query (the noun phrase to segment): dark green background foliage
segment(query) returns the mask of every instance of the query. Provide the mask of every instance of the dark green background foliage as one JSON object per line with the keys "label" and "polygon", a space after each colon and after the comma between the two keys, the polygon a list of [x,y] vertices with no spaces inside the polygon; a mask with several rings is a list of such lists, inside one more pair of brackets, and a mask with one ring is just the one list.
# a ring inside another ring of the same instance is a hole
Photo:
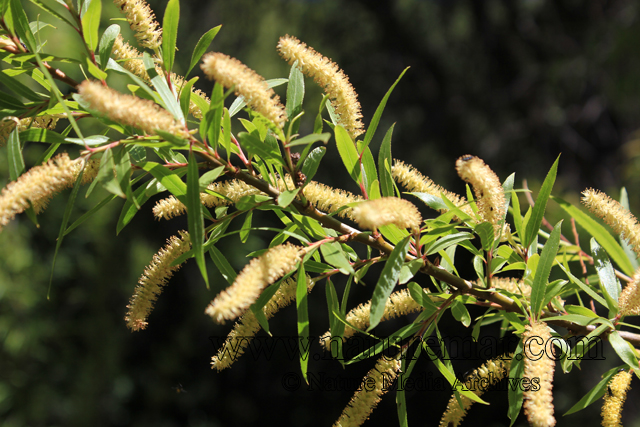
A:
{"label": "dark green background foliage", "polygon": [[[216,25],[224,24],[212,48],[238,58],[267,78],[286,77],[289,69],[274,50],[279,36],[293,34],[342,66],[358,92],[367,124],[382,96],[405,67],[411,67],[389,100],[380,130],[395,123],[393,155],[411,163],[438,182],[457,192],[465,191],[453,168],[456,157],[469,153],[482,157],[503,179],[515,170],[517,183],[526,177],[535,189],[558,154],[562,152],[555,194],[566,194],[573,203],[587,185],[616,194],[622,184],[628,187],[632,206],[639,212],[640,144],[633,136],[640,122],[637,108],[640,93],[638,40],[640,36],[639,5],[632,1],[367,1],[243,1],[183,2],[175,71],[182,72],[200,35]],[[66,198],[61,194],[40,217],[41,228],[35,228],[23,214],[0,233],[0,418],[5,426],[84,426],[89,425],[186,426],[279,424],[286,425],[332,425],[353,393],[349,390],[286,391],[280,384],[285,373],[299,373],[298,360],[285,352],[281,341],[271,358],[245,356],[229,370],[219,373],[209,370],[209,361],[231,325],[215,325],[202,311],[226,282],[210,267],[211,290],[206,289],[194,262],[189,262],[172,280],[151,314],[147,331],[130,333],[123,320],[127,302],[144,267],[169,236],[186,226],[186,218],[165,222],[153,222],[149,202],[117,239],[113,236],[121,202],[114,203],[67,237],[59,254],[49,301],[46,297],[50,266]],[[618,363],[614,354],[607,362],[583,361],[581,371],[556,375],[554,395],[559,424],[594,425],[600,409],[598,403],[564,420],[560,416],[597,382],[601,373]],[[421,391],[407,393],[410,425],[435,425],[447,405],[449,392]],[[486,395],[491,407],[473,407],[464,425],[505,425],[506,393],[493,392]],[[343,370],[337,361],[311,359],[309,373],[358,381],[373,364],[366,362]],[[225,253],[238,271],[246,262],[244,255],[263,246],[272,236],[253,233],[245,246],[236,236],[226,239]],[[310,295],[311,335],[318,336],[328,328],[323,283]],[[337,186],[347,181],[332,143],[317,179]],[[295,309],[289,307],[269,323],[275,336],[288,337],[296,334]],[[398,422],[392,393],[388,394],[367,425],[394,425]],[[57,23],[59,30],[51,30],[50,49],[67,53],[77,41]],[[308,80],[307,114],[303,126],[310,127],[321,92]],[[80,195],[74,219],[107,194],[97,192],[86,200]],[[425,359],[418,363],[413,375],[439,375]],[[8,181],[6,151],[0,150],[0,185]],[[622,419],[640,423],[637,406],[628,403]],[[352,298],[353,304],[370,298],[371,288],[358,287]],[[440,328],[452,336],[470,335],[455,321],[449,330]],[[479,365],[481,361],[459,361],[460,374]],[[104,2],[104,17],[118,17],[116,7]],[[39,146],[25,152],[27,163],[37,160]],[[151,1],[160,21],[165,2]],[[326,357],[315,340],[310,355]],[[202,79],[196,85],[209,93],[212,84]],[[371,146],[376,154],[381,138],[381,130]],[[498,335],[499,329],[488,327],[483,334]],[[629,402],[638,401],[638,391],[631,391]],[[273,343],[261,332],[262,344]],[[384,333],[394,330],[383,324]]]}

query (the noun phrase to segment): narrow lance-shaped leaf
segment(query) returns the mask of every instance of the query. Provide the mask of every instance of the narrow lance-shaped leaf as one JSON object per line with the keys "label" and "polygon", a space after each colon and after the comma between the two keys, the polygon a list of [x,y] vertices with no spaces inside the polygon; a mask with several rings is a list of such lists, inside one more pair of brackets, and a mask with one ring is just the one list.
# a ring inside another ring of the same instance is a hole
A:
{"label": "narrow lance-shaped leaf", "polygon": [[65,235],[65,231],[70,218],[78,191],[80,187],[84,170],[81,170],[77,178],[66,206],[63,218],[56,243],[56,247],[54,252],[48,289],[47,298],[49,300],[54,271],[58,253]]}
{"label": "narrow lance-shaped leaf", "polygon": [[594,237],[590,241],[591,250],[594,257],[594,263],[601,285],[605,291],[605,297],[608,301],[613,300],[609,305],[610,310],[614,310],[617,304],[621,290],[621,285],[615,275],[615,273],[608,256],[602,247],[598,243]]}
{"label": "narrow lance-shaped leaf", "polygon": [[84,39],[90,51],[93,53],[98,45],[98,33],[100,21],[102,4],[101,0],[91,0],[86,12],[82,17],[82,26]]}
{"label": "narrow lance-shaped leaf", "polygon": [[545,296],[546,287],[554,260],[558,250],[561,232],[561,226],[563,221],[561,219],[555,226],[542,250],[532,286],[531,293],[531,315],[537,319],[542,308],[542,304]]}
{"label": "narrow lance-shaped leaf", "polygon": [[226,258],[219,249],[212,245],[211,245],[208,252],[211,258],[223,277],[229,284],[233,284],[237,276],[235,271]]}
{"label": "narrow lance-shaped leaf", "polygon": [[398,280],[404,261],[409,249],[410,236],[407,236],[398,243],[389,256],[384,266],[379,278],[372,296],[371,302],[370,321],[369,331],[376,327],[379,323],[384,313],[385,306]]}
{"label": "narrow lance-shaped leaf", "polygon": [[163,67],[167,72],[171,72],[175,57],[178,27],[180,15],[180,7],[179,0],[170,0],[167,5],[163,19],[162,42],[162,51],[164,67]]}
{"label": "narrow lance-shaped leaf", "polygon": [[363,148],[368,147],[375,133],[388,99],[396,86],[409,68],[410,67],[406,67],[387,92],[380,103],[376,110],[369,126],[366,132],[364,140]]}
{"label": "narrow lance-shaped leaf", "polygon": [[356,183],[360,184],[361,178],[361,171],[359,161],[359,155],[353,142],[347,131],[341,126],[339,125],[334,128],[337,146],[341,158],[347,170]]}
{"label": "narrow lance-shaped leaf", "polygon": [[302,374],[308,385],[307,370],[310,347],[309,330],[309,322],[307,298],[307,284],[305,268],[303,263],[301,261],[298,273],[296,292],[297,323],[299,350],[299,357]]}
{"label": "narrow lance-shaped leaf", "polygon": [[19,130],[17,125],[9,136],[8,143],[9,174],[11,181],[15,181],[25,170],[25,165],[22,154],[21,147],[18,130]]}
{"label": "narrow lance-shaped leaf", "polygon": [[395,123],[388,129],[385,135],[379,152],[378,163],[378,167],[380,179],[381,192],[383,197],[392,197],[394,194],[394,185],[393,178],[389,170],[392,162],[391,145],[392,136]]}
{"label": "narrow lance-shaped leaf", "polygon": [[208,289],[209,285],[203,248],[204,240],[204,221],[200,197],[199,178],[197,160],[192,150],[189,154],[189,159],[187,177],[187,187],[186,202],[188,217],[189,232],[196,261]]}
{"label": "narrow lance-shaped leaf", "polygon": [[[286,106],[286,113],[289,121],[291,120],[299,114],[302,110],[302,105],[305,92],[304,77],[296,61],[291,68],[287,87]],[[297,129],[299,126],[299,119],[291,133],[297,133]]]}
{"label": "narrow lance-shaped leaf", "polygon": [[524,240],[524,246],[527,247],[532,243],[540,228],[546,209],[547,202],[555,182],[559,160],[559,155],[547,175],[542,185],[532,211],[531,217],[527,224]]}
{"label": "narrow lance-shaped leaf", "polygon": [[110,55],[111,55],[113,46],[116,38],[120,32],[120,26],[116,24],[113,24],[106,29],[103,34],[100,40],[99,49],[99,55],[100,65],[103,70],[106,69]]}
{"label": "narrow lance-shaped leaf", "polygon": [[326,147],[318,147],[311,151],[304,162],[302,169],[302,173],[306,176],[306,183],[312,180],[316,173],[318,169],[320,163],[326,151]]}
{"label": "narrow lance-shaped leaf", "polygon": [[609,341],[612,346],[618,355],[621,359],[623,361],[635,370],[640,369],[636,352],[630,344],[623,338],[622,338],[617,330],[614,330],[609,336]]}
{"label": "narrow lance-shaped leaf", "polygon": [[190,72],[200,60],[200,59],[205,52],[221,28],[221,25],[216,26],[208,31],[200,38],[195,47],[192,55],[189,67],[184,75],[188,75]]}

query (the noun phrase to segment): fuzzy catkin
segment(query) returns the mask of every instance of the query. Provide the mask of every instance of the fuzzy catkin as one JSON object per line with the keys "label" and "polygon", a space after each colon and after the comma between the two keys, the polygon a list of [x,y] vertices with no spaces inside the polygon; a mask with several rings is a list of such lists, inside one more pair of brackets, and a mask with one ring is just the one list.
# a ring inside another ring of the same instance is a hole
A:
{"label": "fuzzy catkin", "polygon": [[420,228],[422,222],[422,218],[416,206],[406,200],[393,197],[385,197],[364,202],[355,207],[353,213],[355,220],[363,227],[372,230],[382,226],[393,224],[400,228],[409,228],[413,232],[417,232]]}
{"label": "fuzzy catkin", "polygon": [[[452,203],[469,216],[473,216],[473,212],[465,198],[457,194],[451,192],[434,183],[431,179],[423,175],[412,166],[396,159],[391,170],[393,178],[411,192],[417,192],[426,193],[439,198],[444,194]],[[445,210],[440,211],[442,214]]]}
{"label": "fuzzy catkin", "polygon": [[622,408],[626,399],[627,392],[630,388],[630,383],[632,379],[632,374],[628,371],[620,371],[610,381],[605,395],[601,415],[602,413],[602,427],[618,427],[622,426],[621,421],[621,416]]}
{"label": "fuzzy catkin", "polygon": [[360,426],[366,421],[385,393],[391,388],[400,371],[401,365],[400,359],[392,358],[383,355],[377,362],[374,368],[370,370],[363,380],[360,387],[342,413],[339,419],[334,423],[334,427],[343,427]]}
{"label": "fuzzy catkin", "polygon": [[263,290],[278,279],[293,270],[300,259],[300,247],[288,243],[271,248],[250,262],[238,275],[233,284],[224,290],[210,303],[205,312],[215,321],[219,323],[237,318],[257,300]]}
{"label": "fuzzy catkin", "polygon": [[281,56],[292,66],[298,60],[298,65],[304,74],[312,78],[329,96],[331,103],[339,117],[339,124],[344,127],[353,139],[364,132],[364,126],[361,120],[362,116],[360,103],[358,102],[357,95],[347,76],[336,64],[296,38],[288,35],[280,38],[277,48]]}
{"label": "fuzzy catkin", "polygon": [[523,405],[525,414],[532,427],[555,427],[552,387],[555,364],[553,357],[553,346],[549,329],[546,323],[539,321],[533,321],[530,325],[526,326],[523,336],[524,350],[524,378],[528,378],[532,383],[537,379],[540,386],[536,389],[533,385],[523,392]]}
{"label": "fuzzy catkin", "polygon": [[184,125],[175,120],[172,114],[152,101],[121,93],[105,86],[96,81],[85,80],[78,86],[78,92],[91,107],[116,122],[137,128],[151,135],[155,135],[157,129],[187,139],[189,135]]}
{"label": "fuzzy catkin", "polygon": [[620,314],[624,316],[629,315],[640,315],[640,291],[639,287],[640,281],[640,269],[637,269],[631,281],[627,284],[620,295],[618,303]]}
{"label": "fuzzy catkin", "polygon": [[156,20],[153,12],[147,3],[143,0],[114,0],[114,4],[119,7],[129,23],[130,27],[134,32],[136,38],[142,47],[152,50],[158,49],[162,42],[162,30]]}
{"label": "fuzzy catkin", "polygon": [[[464,384],[467,389],[474,392],[477,396],[481,396],[491,385],[495,385],[507,375],[509,371],[513,354],[508,354],[489,361],[474,370]],[[440,421],[440,427],[455,427],[459,426],[474,401],[464,395],[460,395],[461,406],[454,393],[449,402],[447,408]]]}
{"label": "fuzzy catkin", "polygon": [[158,253],[154,255],[151,262],[145,269],[127,306],[128,310],[125,320],[129,328],[133,331],[145,329],[148,324],[147,319],[157,298],[168,281],[181,266],[181,264],[174,266],[170,265],[182,255],[191,249],[191,241],[188,233],[184,231],[180,231],[179,236],[173,236],[168,239],[166,244]]}
{"label": "fuzzy catkin", "polygon": [[460,177],[466,182],[470,183],[473,189],[479,213],[482,220],[490,223],[494,226],[495,236],[501,232],[499,222],[504,218],[506,201],[503,188],[498,177],[483,160],[475,156],[466,155],[459,158],[456,163],[456,169]]}
{"label": "fuzzy catkin", "polygon": [[600,191],[592,189],[588,189],[583,192],[582,203],[586,206],[588,210],[601,219],[608,225],[618,234],[622,236],[629,244],[638,257],[640,254],[640,225],[636,217],[619,203]]}
{"label": "fuzzy catkin", "polygon": [[203,58],[201,68],[208,77],[217,81],[226,88],[234,87],[236,95],[243,96],[247,103],[252,109],[265,117],[282,130],[286,117],[285,108],[280,102],[279,98],[268,85],[264,78],[238,60],[217,52],[210,52]]}
{"label": "fuzzy catkin", "polygon": [[82,184],[92,181],[97,174],[98,167],[96,161],[87,161],[83,157],[71,161],[66,153],[62,153],[42,165],[33,167],[5,187],[0,195],[0,231],[18,214],[22,213],[32,205],[36,214],[41,212],[53,196],[63,190],[73,186],[80,172],[84,168]]}
{"label": "fuzzy catkin", "polygon": [[[384,321],[420,311],[424,308],[412,298],[408,289],[405,289],[392,293],[386,303],[381,321]],[[346,320],[349,324],[360,330],[366,330],[369,326],[370,317],[371,301],[361,304],[347,313]],[[320,337],[320,343],[324,346],[326,350],[330,350],[332,339],[331,332],[329,331]],[[345,341],[356,333],[356,329],[346,325],[341,340]]]}
{"label": "fuzzy catkin", "polygon": [[[253,311],[247,310],[237,321],[216,355],[212,357],[211,367],[220,371],[229,367],[243,354],[253,338],[260,328],[260,325]],[[263,312],[268,320],[275,315],[279,310],[289,305],[296,297],[297,281],[292,278],[288,278],[283,282],[275,293],[263,308]],[[314,284],[307,275],[306,277],[307,285],[307,291],[310,292]]]}

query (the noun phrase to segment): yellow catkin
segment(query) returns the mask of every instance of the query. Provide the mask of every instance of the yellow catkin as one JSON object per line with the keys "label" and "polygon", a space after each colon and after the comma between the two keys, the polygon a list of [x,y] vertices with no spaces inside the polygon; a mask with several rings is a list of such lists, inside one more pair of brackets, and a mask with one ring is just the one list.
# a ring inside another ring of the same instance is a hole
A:
{"label": "yellow catkin", "polygon": [[236,95],[243,96],[249,106],[255,111],[259,113],[275,124],[277,127],[282,128],[286,119],[285,107],[280,103],[279,98],[275,93],[268,85],[264,78],[238,60],[221,53],[216,52],[212,52],[204,56],[201,67],[205,74],[210,78],[215,80],[227,88],[234,87]]}
{"label": "yellow catkin", "polygon": [[169,238],[166,245],[157,253],[153,257],[152,261],[145,269],[127,306],[128,310],[125,320],[129,328],[133,331],[145,329],[148,324],[147,319],[157,298],[168,281],[181,266],[181,265],[172,266],[171,264],[182,255],[191,249],[191,244],[189,234],[184,231],[180,231],[179,236],[173,236]]}
{"label": "yellow catkin", "polygon": [[474,192],[479,213],[482,219],[493,224],[496,236],[501,232],[499,222],[504,218],[506,201],[503,188],[498,177],[483,160],[475,156],[466,155],[459,158],[456,163],[456,169],[460,177],[465,181],[471,184]]}
{"label": "yellow catkin", "polygon": [[[408,289],[404,289],[399,291],[392,293],[386,303],[381,321],[384,321],[420,311],[424,308],[411,297]],[[369,326],[369,320],[371,305],[371,300],[351,310],[346,316],[346,321],[351,325],[360,330],[366,330]],[[331,332],[326,332],[320,339],[320,343],[328,350],[330,350],[331,342]],[[344,331],[342,338],[343,341],[351,337],[356,333],[356,329],[346,325]]]}
{"label": "yellow catkin", "polygon": [[[19,120],[18,132],[21,132],[30,128],[54,129],[59,119],[67,116],[63,114],[56,114],[54,115],[46,115],[35,117],[31,117]],[[0,147],[6,143],[10,134],[16,128],[16,121],[6,118],[0,122]]]}
{"label": "yellow catkin", "polygon": [[491,277],[491,285],[495,288],[502,289],[512,293],[521,295],[527,298],[529,298],[531,294],[531,287],[523,282],[522,279],[495,277]]}
{"label": "yellow catkin", "polygon": [[[555,363],[553,356],[553,346],[549,329],[546,323],[539,321],[527,326],[523,335],[524,355],[524,377],[531,382],[532,386],[523,392],[523,408],[531,427],[551,427],[555,425],[553,398],[552,392]],[[537,380],[538,386],[533,386]]]}
{"label": "yellow catkin", "polygon": [[210,303],[205,312],[215,321],[219,323],[237,318],[255,302],[265,288],[294,269],[300,258],[300,247],[288,243],[271,248],[260,256],[252,260],[238,275],[233,284],[224,290]]}
{"label": "yellow catkin", "polygon": [[609,383],[607,391],[605,395],[602,410],[602,427],[621,427],[621,416],[622,408],[626,399],[627,392],[630,388],[630,383],[632,379],[632,374],[627,371],[621,371],[613,377]]}
{"label": "yellow catkin", "polygon": [[172,114],[152,101],[121,93],[105,86],[98,82],[86,80],[78,86],[78,91],[84,100],[89,103],[90,107],[98,111],[114,121],[119,123],[137,128],[151,135],[155,135],[157,129],[187,139],[189,135],[184,125],[175,120]]}
{"label": "yellow catkin", "polygon": [[[341,189],[334,189],[325,185],[312,181],[304,189],[304,194],[306,198],[313,206],[327,213],[334,213],[347,204],[365,200]],[[237,203],[243,196],[258,194],[264,194],[257,189],[239,180],[231,180],[220,183],[213,183],[209,185],[209,189],[225,197],[221,198],[207,193],[201,193],[201,202],[207,207],[225,206]],[[169,219],[186,213],[186,207],[175,197],[171,196],[157,202],[153,209],[154,216],[158,219]],[[353,219],[353,208],[349,207],[339,211],[336,215],[346,218]],[[281,179],[278,183],[279,189],[284,191],[285,187]],[[287,176],[287,188],[293,188],[291,180]]]}
{"label": "yellow catkin", "polygon": [[[220,371],[229,367],[243,354],[255,335],[260,329],[260,325],[255,315],[251,310],[247,310],[238,320],[231,331],[228,335],[225,342],[216,355],[212,357],[211,367]],[[292,277],[284,281],[275,293],[263,308],[263,312],[268,320],[275,315],[279,310],[289,305],[296,297],[297,282]],[[307,287],[309,292],[313,286],[313,283],[307,275]]]}
{"label": "yellow catkin", "polygon": [[[411,192],[419,192],[426,193],[439,198],[443,194],[456,206],[469,216],[473,216],[473,212],[465,198],[457,194],[451,192],[434,183],[431,179],[423,175],[412,166],[396,159],[391,171],[393,178]],[[441,210],[442,213],[446,210]]]}
{"label": "yellow catkin", "polygon": [[627,284],[620,295],[618,303],[620,314],[624,316],[629,315],[640,315],[640,291],[639,287],[640,279],[640,269],[637,269],[631,281]]}
{"label": "yellow catkin", "polygon": [[8,183],[0,195],[0,231],[18,214],[23,212],[32,205],[36,213],[40,213],[46,206],[49,200],[57,193],[73,186],[80,172],[84,168],[82,183],[87,183],[94,179],[98,171],[97,163],[93,161],[86,162],[84,158],[71,160],[65,152],[50,160],[45,164],[33,167],[22,175],[15,181]]}
{"label": "yellow catkin", "polygon": [[640,254],[640,225],[636,217],[619,203],[600,191],[592,189],[588,189],[583,192],[582,201],[589,211],[600,218],[618,234],[622,236],[629,244],[638,257]]}
{"label": "yellow catkin", "polygon": [[[127,70],[148,82],[151,82],[142,60],[142,53],[124,41],[120,33],[116,38],[112,50],[112,54],[116,60],[120,61],[120,64]],[[171,73],[170,78],[177,92],[185,83],[185,79],[181,76]],[[202,118],[202,112],[196,103],[190,100],[189,111],[195,118]],[[191,92],[195,94],[204,100],[206,104],[211,103],[209,99],[201,90],[195,89],[192,85]],[[163,70],[159,67],[155,67],[158,74],[163,75]]]}
{"label": "yellow catkin", "polygon": [[[489,386],[496,384],[508,374],[511,364],[511,360],[514,354],[509,354],[490,360],[472,372],[466,380],[464,386],[469,390],[480,396],[487,390]],[[460,404],[454,393],[449,402],[447,408],[440,421],[440,427],[455,427],[459,426],[474,401],[464,395],[460,395]]]}
{"label": "yellow catkin", "polygon": [[347,76],[336,64],[296,38],[288,35],[281,37],[277,46],[281,56],[291,65],[296,61],[304,74],[310,77],[328,94],[335,111],[339,117],[339,124],[344,127],[353,139],[364,132],[364,126],[361,120],[362,116],[360,103],[358,102],[357,95]]}
{"label": "yellow catkin", "polygon": [[422,218],[416,206],[406,200],[393,197],[384,197],[379,199],[371,200],[362,203],[355,207],[353,213],[355,220],[363,227],[367,229],[374,229],[383,226],[393,224],[400,228],[410,228],[414,233],[418,231],[422,222]]}
{"label": "yellow catkin", "polygon": [[360,426],[366,421],[385,393],[391,389],[399,373],[401,366],[401,362],[395,358],[389,358],[383,355],[377,362],[375,366],[364,378],[359,388],[343,411],[338,420],[334,423],[334,427],[343,427]]}
{"label": "yellow catkin", "polygon": [[142,47],[152,50],[158,49],[162,42],[162,30],[156,20],[153,12],[147,3],[143,0],[114,0],[114,4],[119,7],[129,23],[130,27],[134,32],[136,38]]}

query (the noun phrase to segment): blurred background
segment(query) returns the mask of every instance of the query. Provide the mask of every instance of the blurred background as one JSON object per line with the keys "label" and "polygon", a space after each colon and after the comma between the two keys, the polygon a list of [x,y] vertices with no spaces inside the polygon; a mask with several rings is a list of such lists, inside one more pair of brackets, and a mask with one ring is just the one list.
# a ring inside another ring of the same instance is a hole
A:
{"label": "blurred background", "polygon": [[[632,210],[640,213],[640,141],[635,133],[640,126],[639,23],[640,4],[634,1],[436,0],[308,0],[182,2],[175,72],[186,71],[193,47],[204,32],[222,23],[223,27],[210,48],[234,56],[267,78],[288,77],[289,68],[274,49],[280,36],[292,34],[340,64],[359,95],[366,125],[389,87],[406,67],[411,67],[392,94],[371,147],[375,156],[386,131],[394,122],[393,155],[414,165],[423,173],[456,193],[465,191],[453,168],[457,157],[470,153],[482,157],[503,179],[515,171],[517,186],[526,178],[534,194],[556,157],[561,154],[555,193],[577,204],[581,190],[592,185],[617,198],[622,185],[628,189]],[[145,266],[170,235],[187,227],[185,219],[157,222],[151,218],[152,199],[116,239],[115,226],[123,201],[115,201],[69,235],[60,249],[48,300],[48,284],[55,244],[67,197],[67,193],[57,197],[40,217],[38,229],[23,215],[0,232],[0,419],[5,426],[199,426],[275,424],[306,426],[333,424],[353,393],[340,385],[290,390],[300,372],[297,357],[284,345],[296,334],[295,309],[289,306],[269,323],[276,340],[261,332],[259,343],[272,347],[273,354],[245,355],[229,370],[217,374],[208,363],[232,325],[215,325],[202,313],[208,303],[227,283],[210,265],[211,290],[207,290],[193,262],[187,263],[173,278],[153,310],[147,330],[131,334],[123,321],[126,305]],[[554,392],[558,425],[595,425],[601,403],[563,419],[562,415],[600,380],[600,374],[622,362],[604,345],[605,361],[586,361],[565,376],[557,368]],[[406,393],[410,425],[436,425],[451,394],[431,389]],[[373,365],[370,360],[344,370],[338,362],[329,359],[314,340],[309,371],[315,375],[358,382]],[[49,41],[46,52],[79,52],[75,33],[31,4],[25,4],[31,21],[39,17],[58,28],[42,30]],[[505,391],[487,392],[490,407],[473,406],[464,426],[507,426]],[[245,254],[264,247],[274,235],[254,232],[244,246],[235,235],[218,245],[238,271],[246,264]],[[355,192],[331,142],[317,180]],[[328,327],[323,282],[309,297],[312,336],[320,336]],[[393,392],[385,397],[367,425],[396,425],[397,419]],[[308,79],[302,132],[311,130],[320,99],[320,90]],[[623,414],[624,425],[640,425],[636,379]],[[77,218],[107,195],[97,191],[86,200],[82,189],[72,219]],[[351,307],[369,298],[376,277],[373,268],[366,287],[357,286],[349,300]],[[468,336],[470,332],[447,316],[441,329],[447,336]],[[413,375],[434,378],[440,375],[426,359],[418,361]],[[120,16],[115,5],[103,2],[103,29]],[[482,362],[477,360],[454,361],[459,377]],[[0,185],[8,181],[6,149],[0,149]],[[24,157],[33,164],[43,148],[28,145]],[[161,22],[166,0],[149,2]],[[379,333],[391,333],[409,319],[382,326]],[[197,86],[209,94],[212,84],[201,76]],[[76,68],[61,64],[74,78],[82,79]],[[486,327],[481,335],[496,336],[499,328]],[[125,23],[119,22],[124,36],[135,44]],[[557,207],[550,203],[550,219],[558,216]],[[338,293],[345,284],[336,279]],[[473,319],[483,312],[471,309]],[[527,425],[521,416],[515,425]]]}

